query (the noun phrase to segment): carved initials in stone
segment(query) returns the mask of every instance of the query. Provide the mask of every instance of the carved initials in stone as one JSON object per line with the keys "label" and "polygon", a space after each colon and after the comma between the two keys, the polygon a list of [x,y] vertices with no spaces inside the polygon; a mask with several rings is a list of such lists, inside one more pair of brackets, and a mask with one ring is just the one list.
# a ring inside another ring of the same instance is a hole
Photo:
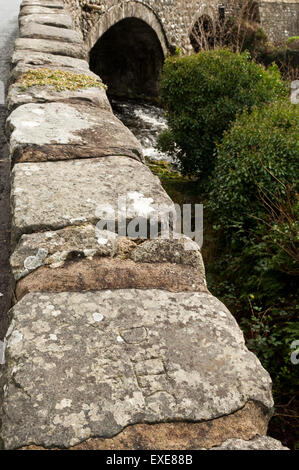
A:
{"label": "carved initials in stone", "polygon": [[146,359],[143,361],[138,362],[133,365],[138,384],[144,396],[147,397],[155,393],[165,391],[163,392],[169,393],[170,385],[169,380],[163,359],[159,356],[158,358]]}

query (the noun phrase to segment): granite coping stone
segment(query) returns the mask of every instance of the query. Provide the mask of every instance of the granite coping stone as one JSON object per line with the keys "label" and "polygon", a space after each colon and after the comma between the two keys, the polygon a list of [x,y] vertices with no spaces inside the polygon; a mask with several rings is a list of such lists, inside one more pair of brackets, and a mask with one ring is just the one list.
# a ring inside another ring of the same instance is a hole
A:
{"label": "granite coping stone", "polygon": [[[12,84],[9,88],[7,98],[7,105],[9,113],[15,110],[16,108],[25,104],[60,102],[78,104],[88,104],[103,109],[112,113],[112,109],[108,99],[104,88],[93,87],[74,90],[67,90],[57,91],[54,87],[48,86],[34,86],[24,89],[21,88],[19,82]],[[82,69],[81,73],[85,73],[86,71]]]}
{"label": "granite coping stone", "polygon": [[26,50],[20,51],[15,51],[12,56],[11,61],[12,67],[19,65],[28,66],[51,67],[49,66],[60,68],[60,67],[74,69],[76,69],[72,71],[81,70],[86,70],[86,72],[90,72],[89,67],[87,60],[79,59],[77,58],[60,55],[51,54],[46,52],[42,52]]}
{"label": "granite coping stone", "polygon": [[252,401],[263,407],[266,422],[272,411],[271,379],[256,357],[245,346],[244,337],[234,318],[220,301],[206,293],[171,293],[159,290],[145,290],[125,289],[99,292],[50,294],[32,293],[25,296],[11,311],[12,322],[6,338],[6,364],[8,381],[4,389],[1,434],[6,450],[31,445],[50,447],[68,448],[93,437],[112,438],[129,426],[139,423],[198,422],[211,420],[234,413]]}
{"label": "granite coping stone", "polygon": [[15,51],[26,51],[39,52],[59,55],[71,57],[79,59],[87,59],[88,55],[85,45],[75,44],[62,41],[42,39],[21,38],[17,38],[15,42]]}
{"label": "granite coping stone", "polygon": [[199,245],[181,234],[171,233],[172,238],[166,239],[159,238],[150,240],[133,240],[127,237],[120,237],[116,233],[105,230],[99,230],[91,224],[87,223],[82,225],[70,226],[60,230],[28,234],[23,234],[10,259],[11,269],[16,282],[42,266],[47,266],[53,268],[63,267],[66,261],[76,258],[91,260],[95,257],[102,257],[126,259],[130,259],[137,263],[168,263],[194,267],[205,282],[205,269]]}
{"label": "granite coping stone", "polygon": [[49,8],[54,8],[63,9],[65,8],[65,4],[63,0],[22,0],[21,7],[22,8],[26,6],[41,6]]}
{"label": "granite coping stone", "polygon": [[82,34],[79,34],[76,30],[68,29],[31,22],[20,26],[20,37],[34,39],[51,40],[67,42],[68,43],[82,45],[83,41]]}
{"label": "granite coping stone", "polygon": [[[154,176],[144,164],[132,158],[120,156],[110,156],[110,157],[65,161],[34,163],[20,163],[15,165],[12,172],[12,189],[11,193],[12,219],[12,237],[15,244],[23,234],[51,230],[56,230],[73,225],[80,225],[84,223],[91,223],[111,231],[122,228],[119,221],[125,224],[132,234],[138,238],[140,233],[137,226],[141,225],[141,231],[147,228],[149,222],[153,221],[154,230],[159,221],[166,223],[174,213],[174,207],[173,203],[162,187],[158,177]],[[128,235],[124,229],[119,235]]]}
{"label": "granite coping stone", "polygon": [[72,19],[70,15],[65,13],[59,13],[55,15],[51,14],[32,14],[24,16],[20,16],[19,21],[19,25],[21,28],[28,24],[34,23],[43,25],[59,27],[59,28],[72,29],[73,24]]}
{"label": "granite coping stone", "polygon": [[25,16],[35,14],[39,14],[56,15],[61,14],[62,10],[60,7],[52,8],[48,6],[43,6],[39,5],[35,4],[37,5],[26,5],[22,7],[19,14],[19,18],[21,18]]}
{"label": "granite coping stone", "polygon": [[52,102],[43,104],[27,104],[20,106],[11,113],[6,124],[7,132],[10,136],[10,150],[13,163],[18,162],[42,162],[108,156],[126,156],[144,162],[143,154],[141,146],[136,138],[132,133],[114,114],[109,111],[85,104],[71,103]]}

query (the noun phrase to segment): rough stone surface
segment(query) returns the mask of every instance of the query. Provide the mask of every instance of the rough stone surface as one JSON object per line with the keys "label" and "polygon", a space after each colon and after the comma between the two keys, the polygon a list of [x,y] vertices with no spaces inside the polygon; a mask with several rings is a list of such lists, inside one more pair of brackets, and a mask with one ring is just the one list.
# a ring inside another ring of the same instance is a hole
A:
{"label": "rough stone surface", "polygon": [[48,266],[55,268],[63,266],[66,260],[78,257],[91,259],[95,256],[112,256],[116,255],[118,251],[119,239],[115,233],[99,230],[94,226],[89,224],[67,227],[61,230],[36,233],[22,236],[15,250],[10,259],[11,269],[16,281],[27,275],[31,272],[42,266]]}
{"label": "rough stone surface", "polygon": [[15,51],[26,51],[39,52],[59,55],[72,57],[80,59],[87,59],[87,52],[85,47],[78,44],[74,44],[65,42],[52,40],[42,39],[18,38],[15,43]]}
{"label": "rough stone surface", "polygon": [[5,388],[2,418],[2,438],[6,449],[35,445],[46,447],[69,447],[93,437],[112,438],[128,426],[143,423],[156,423],[180,421],[189,422],[207,421],[235,413],[251,401],[261,405],[265,412],[265,426],[273,406],[270,377],[253,354],[246,349],[243,336],[235,320],[222,303],[210,295],[202,293],[186,293],[174,294],[158,290],[110,290],[92,293],[28,294],[12,310],[12,323],[8,334],[6,351],[8,384]]}
{"label": "rough stone surface", "polygon": [[54,26],[58,28],[62,28],[71,29],[72,27],[72,20],[69,14],[61,13],[55,15],[51,14],[33,14],[20,17],[19,24],[21,28],[28,24],[32,23],[51,26]]}
{"label": "rough stone surface", "polygon": [[27,15],[37,14],[56,15],[61,14],[62,10],[61,8],[50,8],[45,6],[33,5],[27,5],[29,6],[24,6],[21,10],[19,16],[20,18]]}
{"label": "rough stone surface", "polygon": [[199,245],[195,242],[180,234],[174,233],[172,239],[166,238],[159,238],[147,241],[140,245],[131,253],[131,257],[134,261],[139,262],[155,263],[158,262],[168,262],[192,266],[198,268],[204,275],[204,267]]}
{"label": "rough stone surface", "polygon": [[38,5],[36,6],[41,6],[49,8],[56,8],[61,9],[65,8],[65,5],[63,0],[23,0],[21,6],[21,8],[27,6],[33,6]]}
{"label": "rough stone surface", "polygon": [[[201,253],[198,245],[186,237],[177,238],[176,242],[172,240],[160,239],[147,241],[142,240],[134,241],[130,238],[120,237],[115,233],[104,230],[99,230],[91,224],[76,225],[59,230],[28,234],[22,236],[10,259],[11,269],[16,282],[42,266],[48,266],[52,268],[62,267],[66,261],[76,258],[83,258],[92,259],[97,256],[117,257],[121,259],[131,259],[137,263],[169,263],[194,267],[205,284],[205,272]],[[164,247],[160,254],[155,252],[154,260],[149,260],[148,256],[141,256],[142,252],[149,253],[149,246],[155,247],[160,245]],[[172,250],[172,243],[177,247],[173,256],[164,256]]]}
{"label": "rough stone surface", "polygon": [[[173,203],[163,189],[159,180],[145,165],[129,157],[111,157],[59,162],[28,163],[16,164],[12,172],[12,237],[16,242],[22,234],[50,230],[56,230],[72,225],[78,225],[88,222],[96,224],[101,220],[117,221],[118,215],[121,220],[130,221],[139,216],[141,222],[159,218],[163,220],[174,210]],[[112,227],[101,227],[110,230]],[[121,197],[127,198],[125,202]]]}
{"label": "rough stone surface", "polygon": [[47,103],[45,104],[27,104],[16,109],[9,117],[7,123],[7,130],[11,132],[10,145],[12,160],[16,162],[62,160],[119,155],[129,156],[143,162],[142,148],[133,134],[125,127],[123,123],[110,112],[101,109],[100,113],[97,108],[81,104]]}
{"label": "rough stone surface", "polygon": [[[66,262],[63,267],[52,269],[48,267],[41,267],[17,283],[16,292],[17,301],[21,299],[27,294],[31,292],[49,292],[53,293],[64,292],[82,292],[109,289],[128,289],[132,288],[143,289],[163,289],[173,292],[208,292],[206,285],[205,279],[198,270],[189,266],[184,266],[168,263],[135,263],[131,260],[109,259],[96,258],[88,260]],[[39,253],[32,261],[35,265],[39,263],[39,256],[42,257],[44,253]]]}
{"label": "rough stone surface", "polygon": [[[64,0],[72,14],[77,29],[83,31],[87,44],[93,45],[95,41],[111,27],[124,18],[134,17],[143,20],[155,30],[164,49],[165,43],[169,46],[182,48],[185,53],[191,53],[193,49],[190,39],[190,32],[196,21],[203,16],[208,16],[214,24],[219,18],[219,9],[220,3],[224,10],[225,17],[235,16],[240,17],[240,9],[244,3],[233,0],[216,0],[187,2],[182,0],[143,0],[142,2],[129,0],[124,2],[120,0],[92,0],[88,4],[96,5],[97,9],[86,7],[86,2],[83,9],[81,0]],[[299,0],[260,0],[256,5],[256,12],[262,28],[268,36],[270,40],[280,44],[289,37],[298,35]]]}
{"label": "rough stone surface", "polygon": [[[43,68],[43,66],[35,65],[24,65],[23,63],[19,63],[18,65],[13,68],[10,74],[9,79],[9,84],[12,84],[19,80],[22,75],[29,71],[35,70],[39,70]],[[102,82],[99,76],[88,70],[84,68],[82,69],[73,69],[69,67],[60,67],[49,65],[45,67],[54,71],[56,70],[59,71],[64,71],[77,74],[82,74],[87,76],[101,83]]]}
{"label": "rough stone surface", "polygon": [[107,111],[112,112],[111,107],[104,88],[89,88],[85,89],[57,91],[52,87],[46,86],[38,87],[36,86],[25,89],[26,90],[20,89],[20,85],[17,83],[10,86],[7,98],[7,105],[9,112],[24,104],[35,103],[63,102],[88,104],[96,106]]}
{"label": "rough stone surface", "polygon": [[[244,439],[250,439],[259,434],[264,434],[267,429],[265,416],[261,407],[252,402],[248,402],[242,409],[228,416],[224,416],[211,421],[199,423],[182,423],[140,424],[130,426],[125,429],[118,435],[113,438],[107,439],[100,438],[90,439],[69,449],[71,450],[186,450],[197,450],[201,447],[209,448],[220,444],[229,437],[240,436]],[[33,446],[28,446],[21,450],[44,450],[44,448]]]}
{"label": "rough stone surface", "polygon": [[[114,236],[107,240],[103,231],[96,232],[94,225],[103,218],[119,224],[117,211],[118,195],[127,196],[128,208],[121,207],[121,219],[127,224],[135,217],[148,228],[150,217],[164,219],[174,208],[157,179],[138,160],[143,161],[141,149],[128,130],[122,130],[111,112],[104,90],[82,90],[59,93],[50,88],[33,88],[21,94],[15,83],[10,90],[10,110],[15,109],[9,124],[13,162],[37,162],[17,164],[13,172],[12,205],[14,215],[12,237],[15,244],[23,236],[11,260],[17,284],[16,295],[19,302],[12,311],[12,323],[5,342],[7,346],[5,374],[0,375],[0,395],[4,394],[4,405],[0,408],[1,438],[6,449],[25,448],[126,449],[282,449],[279,442],[255,436],[265,434],[273,405],[270,377],[253,354],[246,349],[242,333],[228,310],[207,291],[203,262],[198,247],[192,251],[186,250],[186,239],[145,241]],[[201,15],[207,14],[212,18],[219,14],[218,3],[214,0],[193,12],[188,6],[188,20],[176,1],[160,0],[131,1],[91,0],[100,7],[96,12],[88,6],[82,12],[80,0],[24,0],[19,18],[22,38],[16,41],[11,84],[26,70],[45,66],[89,74],[87,51],[81,40],[83,31],[88,51],[106,30],[125,17],[146,21],[156,35],[165,55],[171,46],[182,46],[185,52],[191,50],[189,35],[193,22]],[[285,0],[286,8],[280,8],[285,35],[293,29],[296,8]],[[69,4],[78,33],[71,30],[72,22],[62,9]],[[264,13],[271,2],[259,3],[262,26],[265,22]],[[224,0],[225,13],[231,15],[230,0]],[[286,18],[292,18],[292,27],[287,27]]]}
{"label": "rough stone surface", "polygon": [[77,32],[73,30],[51,26],[35,23],[28,23],[20,27],[20,36],[23,38],[41,39],[48,40],[63,41],[69,43],[81,45],[82,43],[82,36]]}
{"label": "rough stone surface", "polygon": [[283,446],[280,442],[270,437],[264,436],[259,436],[250,440],[236,439],[229,439],[220,446],[216,447],[210,450],[271,450],[289,450],[288,448]]}
{"label": "rough stone surface", "polygon": [[79,59],[71,57],[49,54],[44,52],[22,51],[15,51],[12,56],[11,62],[13,66],[20,65],[31,67],[32,66],[42,67],[43,66],[48,67],[67,68],[79,70],[85,70],[89,72],[89,66],[86,60]]}

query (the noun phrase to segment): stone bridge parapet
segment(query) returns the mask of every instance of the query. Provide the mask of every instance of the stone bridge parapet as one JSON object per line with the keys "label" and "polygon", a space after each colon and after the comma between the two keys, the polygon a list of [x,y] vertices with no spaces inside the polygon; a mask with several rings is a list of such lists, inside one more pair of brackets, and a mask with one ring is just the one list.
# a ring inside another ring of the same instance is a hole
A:
{"label": "stone bridge parapet", "polygon": [[[23,0],[20,13],[20,37],[15,43],[8,101],[9,114],[7,125],[12,164],[12,248],[11,266],[16,285],[16,302],[10,313],[11,323],[5,339],[5,364],[1,369],[2,396],[0,437],[4,449],[195,449],[216,447],[274,449],[283,447],[266,436],[268,423],[273,407],[270,378],[256,357],[246,348],[243,335],[231,313],[207,289],[204,267],[199,246],[185,236],[172,233],[171,238],[138,239],[100,228],[97,223],[103,217],[114,223],[120,196],[126,195],[126,208],[120,206],[122,220],[126,226],[135,220],[148,224],[151,215],[162,221],[173,209],[173,204],[159,182],[146,166],[139,143],[127,128],[113,115],[101,80],[89,70],[86,47],[81,34],[71,28],[69,13],[61,0]],[[37,74],[40,82],[32,84],[27,81]],[[71,80],[79,86],[62,87]]]}

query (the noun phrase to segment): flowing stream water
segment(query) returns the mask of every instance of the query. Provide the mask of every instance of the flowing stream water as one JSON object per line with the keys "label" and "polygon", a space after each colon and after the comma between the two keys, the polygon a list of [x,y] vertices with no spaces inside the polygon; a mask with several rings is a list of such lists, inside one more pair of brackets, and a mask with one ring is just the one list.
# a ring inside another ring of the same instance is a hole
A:
{"label": "flowing stream water", "polygon": [[159,134],[163,131],[167,129],[167,123],[163,109],[160,108],[151,104],[111,99],[111,105],[116,116],[129,128],[139,141],[144,151],[144,155],[152,160],[162,160],[171,161],[168,155],[157,150],[156,146]]}

